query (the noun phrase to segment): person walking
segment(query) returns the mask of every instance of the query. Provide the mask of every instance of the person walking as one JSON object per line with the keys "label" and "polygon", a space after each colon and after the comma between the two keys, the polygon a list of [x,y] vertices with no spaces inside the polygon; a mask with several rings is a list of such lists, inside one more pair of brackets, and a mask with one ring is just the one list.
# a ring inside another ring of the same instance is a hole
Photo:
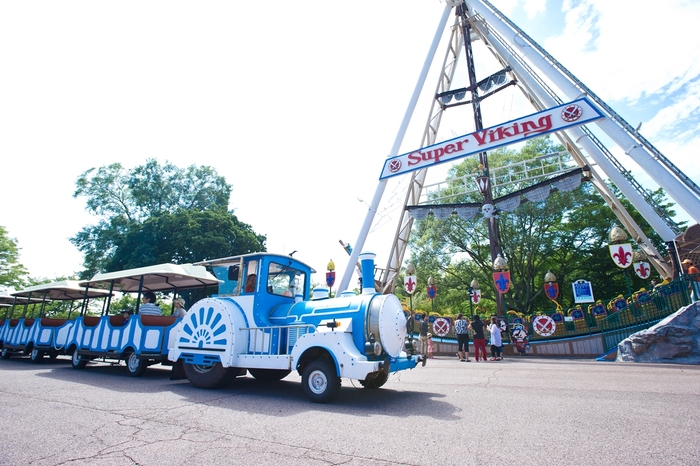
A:
{"label": "person walking", "polygon": [[419,340],[421,344],[422,365],[425,366],[427,357],[428,337],[429,326],[428,319],[427,315],[422,318],[420,325],[419,334]]}
{"label": "person walking", "polygon": [[490,361],[501,361],[501,354],[502,340],[501,329],[498,320],[497,316],[492,316],[490,325],[488,327],[490,334],[490,344],[492,356]]}
{"label": "person walking", "polygon": [[460,362],[470,362],[469,356],[469,347],[468,324],[462,313],[459,313],[455,322],[455,331],[457,338],[458,349],[457,356],[460,360]]}
{"label": "person walking", "polygon": [[[468,328],[472,330],[473,334],[473,341],[475,353],[475,361],[486,361],[486,345],[484,333],[484,329],[485,325],[478,314],[473,316],[472,321]],[[479,358],[481,353],[481,359]]]}

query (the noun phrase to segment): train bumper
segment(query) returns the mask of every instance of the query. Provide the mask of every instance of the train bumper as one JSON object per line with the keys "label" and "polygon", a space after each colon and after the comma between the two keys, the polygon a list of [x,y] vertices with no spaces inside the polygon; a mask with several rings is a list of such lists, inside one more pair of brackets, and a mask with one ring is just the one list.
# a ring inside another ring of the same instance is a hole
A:
{"label": "train bumper", "polygon": [[403,370],[411,369],[415,368],[419,361],[419,358],[415,356],[407,356],[404,354],[396,358],[391,358],[389,361],[389,372],[395,372]]}

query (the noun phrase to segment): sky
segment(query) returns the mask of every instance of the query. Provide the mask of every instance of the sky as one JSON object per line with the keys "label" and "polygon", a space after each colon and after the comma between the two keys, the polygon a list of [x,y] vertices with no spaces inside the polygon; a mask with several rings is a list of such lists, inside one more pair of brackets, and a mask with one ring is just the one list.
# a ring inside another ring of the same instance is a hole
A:
{"label": "sky", "polygon": [[[338,240],[354,245],[372,199],[384,161],[392,147],[445,5],[439,0],[329,2],[318,0],[275,2],[215,1],[201,2],[167,1],[45,1],[0,3],[0,156],[2,171],[0,222],[20,247],[20,261],[36,279],[69,276],[81,270],[82,256],[69,241],[82,227],[98,221],[85,210],[85,198],[74,198],[75,181],[83,171],[117,162],[130,169],[152,158],[184,167],[194,164],[214,167],[233,187],[230,206],[239,219],[267,238],[267,251],[294,254],[317,270],[314,281],[321,282],[329,259],[335,262],[339,280],[348,260]],[[700,15],[700,3],[675,0],[660,3],[647,0],[491,0],[501,10],[632,125],[642,124],[641,133],[699,184],[700,169],[696,161],[700,125],[700,36],[695,33]],[[364,249],[377,253],[378,267],[386,265],[407,187],[399,180],[388,186]],[[513,87],[483,109],[486,127],[533,113]],[[432,70],[399,153],[419,149],[440,62]],[[455,113],[440,128],[442,141],[474,130],[469,115]],[[478,79],[498,69],[485,52],[476,50]],[[640,169],[630,168],[644,187],[654,187]],[[429,177],[437,181],[445,172],[431,171]],[[444,40],[438,48],[438,63],[445,52]]]}

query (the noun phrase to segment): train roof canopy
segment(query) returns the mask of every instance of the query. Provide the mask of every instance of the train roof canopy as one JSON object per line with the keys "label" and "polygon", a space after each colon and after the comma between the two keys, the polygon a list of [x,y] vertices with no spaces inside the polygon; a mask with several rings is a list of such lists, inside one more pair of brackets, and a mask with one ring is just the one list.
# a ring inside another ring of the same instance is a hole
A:
{"label": "train roof canopy", "polygon": [[[59,281],[41,284],[23,289],[12,294],[15,296],[28,297],[31,295],[33,299],[35,298],[41,300],[44,296],[48,299],[55,300],[71,300],[84,298],[86,294],[86,288],[77,281],[72,280]],[[109,295],[109,291],[103,289],[87,288],[87,298],[103,297]]]}
{"label": "train roof canopy", "polygon": [[81,286],[88,286],[97,288],[108,289],[112,282],[114,291],[131,292],[137,292],[142,281],[142,291],[165,291],[194,288],[208,286],[217,286],[221,282],[208,272],[204,267],[190,264],[176,264],[167,263],[157,265],[106,273],[99,273],[89,280],[81,282]]}
{"label": "train roof canopy", "polygon": [[[9,293],[4,290],[0,290],[0,303],[5,304],[12,305],[15,301],[15,299],[17,303],[25,303],[29,300],[25,297],[17,296],[13,293]],[[39,299],[32,298],[29,303],[39,303],[43,300]]]}

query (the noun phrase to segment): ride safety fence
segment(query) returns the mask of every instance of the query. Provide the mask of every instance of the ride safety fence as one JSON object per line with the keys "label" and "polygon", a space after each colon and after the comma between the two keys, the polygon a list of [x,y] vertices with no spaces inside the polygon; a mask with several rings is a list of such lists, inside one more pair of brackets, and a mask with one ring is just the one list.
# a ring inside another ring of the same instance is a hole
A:
{"label": "ride safety fence", "polygon": [[[620,342],[632,334],[651,326],[685,306],[691,304],[691,286],[696,287],[695,296],[700,295],[700,276],[683,275],[667,284],[658,285],[652,290],[641,289],[628,297],[621,295],[606,301],[599,300],[594,303],[576,306],[566,310],[543,311],[531,316],[527,316],[510,310],[504,319],[510,331],[519,323],[527,331],[529,341],[534,342],[586,336],[587,335],[601,334],[605,351],[615,348]],[[445,340],[456,339],[454,328],[454,318],[429,316],[433,338]],[[536,332],[533,324],[538,316],[549,316],[554,324],[546,335]],[[503,341],[510,342],[510,332],[503,332]],[[414,333],[418,331],[419,322],[414,322]],[[450,325],[442,324],[446,319]],[[474,336],[470,331],[470,339]],[[450,331],[444,332],[447,327]]]}

